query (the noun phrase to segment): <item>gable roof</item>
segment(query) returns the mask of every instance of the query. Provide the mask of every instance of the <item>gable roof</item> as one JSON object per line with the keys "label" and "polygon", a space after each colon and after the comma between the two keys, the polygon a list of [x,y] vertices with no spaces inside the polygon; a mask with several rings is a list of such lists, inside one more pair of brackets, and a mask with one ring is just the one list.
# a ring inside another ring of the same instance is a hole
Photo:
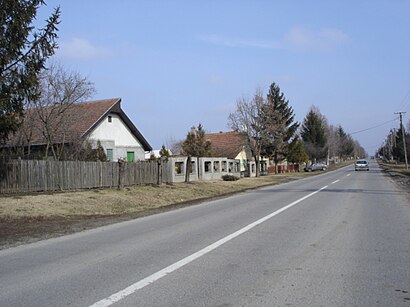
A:
{"label": "gable roof", "polygon": [[246,138],[243,134],[233,131],[228,132],[222,132],[210,134],[206,134],[205,138],[211,142],[211,152],[213,156],[220,157],[226,157],[232,159],[236,158],[239,153],[246,148]]}
{"label": "gable roof", "polygon": [[62,114],[59,114],[57,109],[47,108],[40,111],[37,109],[29,109],[25,111],[25,120],[22,126],[16,134],[11,137],[7,143],[8,146],[14,146],[18,144],[23,144],[28,143],[23,141],[22,132],[27,131],[31,132],[30,141],[30,145],[42,145],[46,144],[46,140],[42,132],[42,128],[40,124],[40,116],[49,116],[54,120],[50,121],[50,126],[53,131],[53,143],[68,143],[77,141],[77,140],[86,138],[97,125],[108,116],[109,113],[114,113],[118,115],[128,127],[141,144],[146,152],[152,150],[151,146],[123,111],[120,106],[121,98],[114,98],[112,99],[100,100],[75,104],[70,105]]}

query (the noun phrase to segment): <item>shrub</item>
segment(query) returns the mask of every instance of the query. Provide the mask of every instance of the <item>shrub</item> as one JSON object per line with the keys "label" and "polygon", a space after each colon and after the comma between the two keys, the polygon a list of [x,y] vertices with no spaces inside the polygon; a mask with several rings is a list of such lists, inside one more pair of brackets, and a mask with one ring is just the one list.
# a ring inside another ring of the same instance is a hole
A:
{"label": "shrub", "polygon": [[222,178],[224,181],[236,181],[240,179],[239,177],[232,175],[223,175]]}

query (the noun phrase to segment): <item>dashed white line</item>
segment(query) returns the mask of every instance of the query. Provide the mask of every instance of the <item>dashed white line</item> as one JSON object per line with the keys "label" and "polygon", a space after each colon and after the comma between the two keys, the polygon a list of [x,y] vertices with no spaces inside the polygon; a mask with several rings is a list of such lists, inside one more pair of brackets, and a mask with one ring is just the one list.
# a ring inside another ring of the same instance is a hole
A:
{"label": "dashed white line", "polygon": [[341,180],[335,180],[335,181],[330,184],[334,184],[340,181]]}
{"label": "dashed white line", "polygon": [[220,246],[230,241],[255,227],[279,214],[301,202],[327,188],[329,186],[325,186],[320,189],[309,194],[274,212],[254,222],[231,234],[187,257],[137,282],[118,292],[89,306],[92,307],[104,307],[109,306],[132,294],[148,285],[173,272],[195,260],[214,250]]}
{"label": "dashed white line", "polygon": [[345,176],[348,177],[352,174],[350,173]]}

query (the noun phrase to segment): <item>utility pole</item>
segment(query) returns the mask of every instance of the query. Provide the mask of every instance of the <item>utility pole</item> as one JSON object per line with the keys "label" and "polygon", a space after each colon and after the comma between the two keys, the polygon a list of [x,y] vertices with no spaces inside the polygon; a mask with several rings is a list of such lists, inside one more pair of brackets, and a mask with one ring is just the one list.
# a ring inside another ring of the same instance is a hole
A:
{"label": "utility pole", "polygon": [[399,114],[400,118],[400,125],[402,132],[403,143],[404,149],[405,162],[406,166],[406,170],[408,170],[408,166],[407,153],[405,137],[404,127],[402,121],[403,114],[407,113],[405,112],[398,112],[394,114]]}

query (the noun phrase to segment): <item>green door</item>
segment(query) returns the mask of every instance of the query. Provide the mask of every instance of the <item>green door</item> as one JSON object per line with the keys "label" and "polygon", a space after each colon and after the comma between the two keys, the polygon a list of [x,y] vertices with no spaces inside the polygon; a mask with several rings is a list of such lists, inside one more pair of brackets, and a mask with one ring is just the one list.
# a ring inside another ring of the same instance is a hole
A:
{"label": "green door", "polygon": [[127,152],[127,161],[129,162],[133,162],[135,157],[135,156],[134,152]]}

